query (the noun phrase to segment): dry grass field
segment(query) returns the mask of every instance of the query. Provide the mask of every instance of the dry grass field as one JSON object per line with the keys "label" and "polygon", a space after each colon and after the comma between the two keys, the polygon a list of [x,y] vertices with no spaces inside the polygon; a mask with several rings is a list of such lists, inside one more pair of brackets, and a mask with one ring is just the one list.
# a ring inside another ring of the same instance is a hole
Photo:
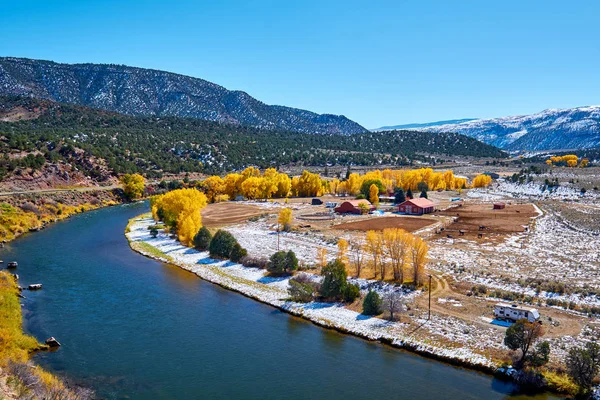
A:
{"label": "dry grass field", "polygon": [[210,204],[202,210],[202,222],[206,227],[211,228],[222,227],[222,226],[246,221],[252,217],[262,215],[266,211],[258,206],[246,204],[241,204],[233,202],[225,202],[223,203],[216,203]]}
{"label": "dry grass field", "polygon": [[[505,209],[495,210],[490,202],[486,204],[466,204],[462,206],[451,208],[435,213],[437,215],[451,217],[455,218],[454,222],[447,226],[444,233],[446,233],[458,236],[460,231],[464,232],[463,238],[468,239],[477,238],[478,234],[482,232],[485,237],[503,237],[509,234],[524,232],[526,226],[530,225],[531,219],[537,215],[535,207],[531,204],[507,204]],[[480,231],[480,226],[485,227]]]}
{"label": "dry grass field", "polygon": [[355,230],[359,231],[378,230],[382,230],[388,228],[400,228],[410,232],[413,232],[435,223],[436,221],[430,218],[413,217],[407,216],[393,216],[387,217],[379,217],[366,219],[352,222],[344,223],[333,226],[333,229],[344,230]]}

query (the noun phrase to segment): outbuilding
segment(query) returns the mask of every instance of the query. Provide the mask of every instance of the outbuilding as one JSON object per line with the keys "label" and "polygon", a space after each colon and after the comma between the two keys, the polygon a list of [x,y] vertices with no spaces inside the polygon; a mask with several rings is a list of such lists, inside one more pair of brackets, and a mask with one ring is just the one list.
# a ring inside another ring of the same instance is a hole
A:
{"label": "outbuilding", "polygon": [[335,208],[335,211],[339,213],[344,213],[361,214],[362,212],[360,205],[363,204],[368,207],[368,210],[371,211],[375,210],[375,207],[368,200],[364,199],[360,199],[358,200],[351,200],[342,202],[339,206]]}
{"label": "outbuilding", "polygon": [[493,204],[493,209],[504,209],[506,206],[506,204],[501,202],[498,202]]}
{"label": "outbuilding", "polygon": [[421,215],[433,212],[434,208],[434,203],[426,198],[416,198],[407,200],[398,206],[398,212],[411,215]]}
{"label": "outbuilding", "polygon": [[495,317],[501,320],[516,321],[522,319],[526,319],[530,322],[534,322],[540,319],[540,315],[536,308],[522,307],[515,304],[497,303],[494,308],[494,313]]}

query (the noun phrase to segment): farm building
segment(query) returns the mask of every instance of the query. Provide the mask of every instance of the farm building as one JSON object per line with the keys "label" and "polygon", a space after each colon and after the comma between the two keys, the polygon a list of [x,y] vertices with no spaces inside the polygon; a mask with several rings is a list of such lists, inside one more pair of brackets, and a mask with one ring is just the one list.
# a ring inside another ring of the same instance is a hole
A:
{"label": "farm building", "polygon": [[494,180],[496,180],[500,178],[500,175],[496,173],[490,172],[485,172],[482,174],[489,176]]}
{"label": "farm building", "polygon": [[360,204],[365,204],[368,208],[370,212],[376,209],[368,200],[364,199],[359,200],[351,200],[342,202],[339,206],[335,208],[335,211],[339,213],[346,213],[361,214]]}
{"label": "farm building", "polygon": [[494,308],[494,314],[497,318],[502,320],[517,321],[520,319],[526,319],[530,322],[536,322],[540,317],[539,312],[534,308],[520,307],[515,304],[512,305],[504,303],[497,303]]}
{"label": "farm building", "polygon": [[433,212],[434,208],[434,203],[428,199],[422,198],[416,198],[405,201],[398,206],[398,212],[413,215],[421,215]]}
{"label": "farm building", "polygon": [[506,204],[501,202],[498,202],[493,204],[493,209],[504,209],[506,206]]}

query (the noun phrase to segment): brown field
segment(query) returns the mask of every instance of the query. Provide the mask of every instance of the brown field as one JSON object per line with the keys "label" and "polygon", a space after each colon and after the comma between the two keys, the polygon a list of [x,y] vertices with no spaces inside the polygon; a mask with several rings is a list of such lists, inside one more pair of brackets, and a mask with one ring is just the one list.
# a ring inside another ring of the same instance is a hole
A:
{"label": "brown field", "polygon": [[379,217],[346,223],[333,226],[333,229],[366,231],[371,230],[382,230],[386,228],[400,228],[410,232],[418,230],[436,222],[435,219],[414,217],[395,216],[393,217]]}
{"label": "brown field", "polygon": [[[505,209],[495,210],[492,208],[492,204],[465,204],[464,206],[451,208],[440,212],[436,212],[436,215],[458,218],[445,228],[445,233],[451,234],[458,238],[460,229],[465,232],[464,238],[472,239],[477,237],[479,233],[483,233],[484,237],[489,236],[503,236],[507,234],[522,232],[525,230],[524,226],[528,226],[532,217],[537,216],[535,209],[532,204],[516,204],[510,205],[507,203]],[[479,226],[485,226],[483,230],[479,230]]]}
{"label": "brown field", "polygon": [[210,204],[201,211],[203,225],[209,227],[219,227],[225,225],[243,222],[252,217],[260,215],[266,212],[265,210],[257,206],[245,204],[240,204],[229,202],[222,203],[216,203]]}

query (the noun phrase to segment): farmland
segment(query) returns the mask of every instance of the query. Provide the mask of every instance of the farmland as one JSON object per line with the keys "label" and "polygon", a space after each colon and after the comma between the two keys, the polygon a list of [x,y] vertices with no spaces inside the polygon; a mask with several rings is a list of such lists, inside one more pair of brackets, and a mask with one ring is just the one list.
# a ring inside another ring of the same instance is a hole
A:
{"label": "farmland", "polygon": [[[352,243],[362,242],[366,231],[399,228],[423,237],[429,245],[428,273],[432,275],[432,308],[435,318],[423,324],[428,305],[426,292],[416,291],[410,295],[410,311],[401,318],[405,329],[414,329],[413,336],[425,340],[437,340],[443,346],[473,346],[475,339],[478,344],[471,350],[491,355],[497,359],[505,359],[507,354],[501,340],[506,328],[491,325],[493,305],[501,299],[539,308],[546,331],[546,338],[553,346],[552,363],[560,363],[570,346],[588,340],[596,331],[595,318],[589,319],[585,314],[596,309],[600,310],[599,287],[600,261],[597,252],[589,252],[590,248],[600,248],[600,240],[594,234],[600,212],[594,192],[581,199],[578,188],[567,183],[554,193],[545,193],[533,184],[514,185],[508,182],[498,182],[486,189],[472,189],[464,192],[448,191],[428,193],[436,205],[435,213],[416,217],[386,213],[382,216],[372,215],[337,215],[324,206],[327,201],[341,203],[344,199],[329,195],[321,197],[324,205],[310,205],[310,199],[290,199],[286,202],[273,200],[267,202],[227,203],[209,205],[203,214],[207,225],[223,227],[231,232],[253,257],[263,257],[280,249],[293,250],[305,270],[318,274],[317,249],[325,249],[327,260],[333,260],[338,253],[337,242],[341,237]],[[277,233],[277,212],[286,206],[293,210],[292,231]],[[368,260],[356,280],[363,289],[374,287],[376,273]],[[580,171],[558,171],[554,174],[565,174],[572,180],[572,174]],[[583,170],[583,179],[594,179],[589,170]],[[505,209],[494,209],[493,203],[505,203]],[[355,274],[351,260],[347,270],[351,276]],[[349,304],[348,309],[361,310],[358,304]],[[222,220],[218,222],[211,215],[221,215]],[[312,220],[305,216],[328,216]],[[383,287],[395,287],[392,281]]]}
{"label": "farmland", "polygon": [[385,216],[366,219],[363,218],[357,221],[339,224],[333,226],[333,229],[342,230],[367,231],[370,230],[382,230],[388,228],[399,228],[411,232],[413,232],[434,224],[437,220],[430,218],[424,218],[405,216],[397,216],[391,217]]}

